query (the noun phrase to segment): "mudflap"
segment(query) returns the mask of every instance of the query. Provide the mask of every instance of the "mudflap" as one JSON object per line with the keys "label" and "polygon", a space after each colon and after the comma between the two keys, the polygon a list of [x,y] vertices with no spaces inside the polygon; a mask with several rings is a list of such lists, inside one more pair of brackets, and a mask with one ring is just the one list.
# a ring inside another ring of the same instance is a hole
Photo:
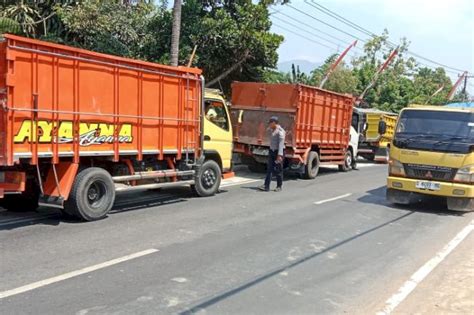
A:
{"label": "mudflap", "polygon": [[381,148],[377,148],[376,152],[375,150],[375,155],[374,159],[376,162],[383,163],[388,163],[389,157],[389,151],[387,147],[383,147]]}
{"label": "mudflap", "polygon": [[39,202],[38,202],[40,206],[50,207],[54,208],[63,209],[64,207],[64,198],[59,196],[41,195],[39,198]]}
{"label": "mudflap", "polygon": [[419,194],[411,192],[403,191],[390,188],[387,188],[386,194],[386,198],[389,203],[403,205],[409,205],[413,203],[419,202],[421,198],[420,198]]}
{"label": "mudflap", "polygon": [[469,212],[474,211],[474,198],[469,198],[453,197],[449,197],[448,196],[447,201],[448,210]]}

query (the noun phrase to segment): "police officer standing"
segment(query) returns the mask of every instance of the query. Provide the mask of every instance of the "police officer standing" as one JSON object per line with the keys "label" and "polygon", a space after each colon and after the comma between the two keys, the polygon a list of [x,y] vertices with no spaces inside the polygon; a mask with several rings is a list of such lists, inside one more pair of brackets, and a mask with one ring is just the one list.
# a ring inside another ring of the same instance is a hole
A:
{"label": "police officer standing", "polygon": [[282,190],[283,176],[283,161],[284,155],[285,139],[286,133],[284,129],[280,126],[278,117],[274,116],[269,119],[269,134],[270,146],[267,165],[267,172],[265,182],[259,189],[263,191],[269,191],[272,177],[274,175],[276,176],[277,184],[275,191],[278,192]]}

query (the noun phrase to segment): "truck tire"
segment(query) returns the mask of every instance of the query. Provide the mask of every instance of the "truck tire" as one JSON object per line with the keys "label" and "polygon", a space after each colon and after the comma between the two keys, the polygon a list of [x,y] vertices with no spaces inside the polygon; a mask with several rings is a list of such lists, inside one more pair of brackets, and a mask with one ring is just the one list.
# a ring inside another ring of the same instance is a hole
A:
{"label": "truck tire", "polygon": [[264,164],[259,163],[255,161],[255,162],[248,165],[248,169],[252,172],[257,173],[265,173],[266,171],[266,165]]}
{"label": "truck tire", "polygon": [[353,161],[353,157],[352,152],[351,150],[347,150],[344,157],[344,164],[338,166],[340,172],[347,172],[351,170],[354,162]]}
{"label": "truck tire", "polygon": [[221,180],[221,170],[219,166],[215,161],[211,160],[206,160],[201,166],[196,177],[195,182],[193,189],[199,197],[207,197],[215,195],[218,191],[220,186]]}
{"label": "truck tire", "polygon": [[80,171],[75,180],[70,194],[65,206],[65,212],[69,214],[85,221],[94,221],[104,218],[113,206],[115,199],[115,186],[112,178],[110,174],[102,168],[90,167]]}
{"label": "truck tire", "polygon": [[319,172],[320,162],[320,161],[318,153],[314,151],[310,151],[308,155],[307,162],[305,166],[304,173],[304,179],[315,179]]}
{"label": "truck tire", "polygon": [[368,161],[373,162],[375,161],[375,154],[365,154],[361,156]]}

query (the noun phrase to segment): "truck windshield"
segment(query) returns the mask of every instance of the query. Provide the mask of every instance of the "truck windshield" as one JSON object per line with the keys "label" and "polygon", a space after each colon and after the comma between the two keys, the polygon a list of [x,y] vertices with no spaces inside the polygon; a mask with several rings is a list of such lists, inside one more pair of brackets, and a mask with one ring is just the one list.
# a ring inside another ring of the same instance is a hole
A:
{"label": "truck windshield", "polygon": [[396,130],[396,136],[402,137],[406,136],[412,138],[418,136],[423,139],[430,138],[436,138],[436,140],[445,139],[461,142],[474,142],[474,113],[463,112],[430,111],[424,110],[407,110],[402,113]]}

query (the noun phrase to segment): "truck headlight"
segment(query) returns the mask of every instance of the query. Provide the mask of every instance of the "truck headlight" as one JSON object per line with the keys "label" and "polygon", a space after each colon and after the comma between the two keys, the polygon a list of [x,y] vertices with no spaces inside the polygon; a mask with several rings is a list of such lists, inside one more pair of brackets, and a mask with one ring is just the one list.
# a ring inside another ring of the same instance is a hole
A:
{"label": "truck headlight", "polygon": [[392,159],[389,162],[389,175],[394,176],[399,176],[406,177],[405,172],[403,164],[400,161]]}
{"label": "truck headlight", "polygon": [[459,169],[456,174],[454,180],[456,182],[466,183],[470,183],[470,184],[474,183],[474,164],[472,165],[465,166]]}

